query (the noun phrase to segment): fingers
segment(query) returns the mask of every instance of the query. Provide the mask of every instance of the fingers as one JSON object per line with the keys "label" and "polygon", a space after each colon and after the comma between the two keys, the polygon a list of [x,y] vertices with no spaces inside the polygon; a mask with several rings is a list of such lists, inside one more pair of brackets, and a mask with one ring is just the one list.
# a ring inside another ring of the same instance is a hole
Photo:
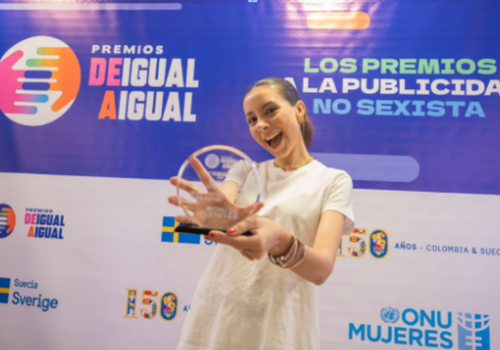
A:
{"label": "fingers", "polygon": [[168,198],[168,202],[173,205],[178,206],[179,206],[178,203],[178,197],[176,196],[171,196],[169,197]]}
{"label": "fingers", "polygon": [[250,251],[245,250],[241,250],[243,251],[240,251],[241,255],[248,259],[252,261],[255,259],[249,252]]}
{"label": "fingers", "polygon": [[250,214],[250,215],[254,215],[255,214],[259,211],[264,207],[264,203],[259,201],[258,203],[252,205],[254,206]]}
{"label": "fingers", "polygon": [[204,185],[208,191],[212,191],[218,189],[217,185],[211,176],[198,159],[194,156],[189,156],[189,160],[193,168],[197,174],[199,178]]}
{"label": "fingers", "polygon": [[189,217],[181,215],[174,217],[174,219],[179,223],[186,223],[186,224],[190,223],[194,223]]}
{"label": "fingers", "polygon": [[231,246],[237,250],[246,258],[250,260],[261,259],[266,253],[263,248],[260,237],[256,236],[249,237],[245,236],[232,237],[228,235],[221,231],[215,230],[209,231],[209,235],[204,236],[206,240]]}
{"label": "fingers", "polygon": [[263,245],[261,237],[256,235],[252,236],[230,236],[223,232],[215,230],[211,230],[209,234],[209,239],[215,242],[231,246],[236,249],[246,250],[251,251],[258,252],[263,250]]}
{"label": "fingers", "polygon": [[[0,71],[4,71],[9,70],[23,57],[23,51],[19,50],[17,50],[4,59],[0,64]],[[13,77],[15,77],[14,74]]]}
{"label": "fingers", "polygon": [[170,196],[172,197],[168,197],[168,202],[173,205],[177,206],[181,206],[186,209],[188,210],[192,210],[195,209],[196,205],[196,203],[195,203],[183,198],[180,199],[180,203],[179,201],[179,197],[175,196]]}
{"label": "fingers", "polygon": [[[249,217],[249,218],[240,222],[228,230],[228,234],[232,236],[239,236],[246,232],[249,232],[259,227],[259,224],[257,218],[253,217]],[[261,203],[260,201],[258,204]]]}
{"label": "fingers", "polygon": [[174,186],[178,187],[183,190],[189,193],[194,197],[196,197],[196,194],[203,193],[202,191],[189,181],[182,179],[177,178],[179,177],[173,177],[170,179],[170,183]]}
{"label": "fingers", "polygon": [[43,103],[48,101],[49,99],[48,95],[40,94],[30,94],[20,93],[16,93],[16,102],[41,102]]}

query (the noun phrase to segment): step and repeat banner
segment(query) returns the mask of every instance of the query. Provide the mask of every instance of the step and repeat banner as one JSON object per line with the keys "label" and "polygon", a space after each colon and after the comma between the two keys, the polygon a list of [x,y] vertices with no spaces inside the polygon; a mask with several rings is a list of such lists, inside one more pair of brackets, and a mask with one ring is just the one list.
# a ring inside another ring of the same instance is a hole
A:
{"label": "step and repeat banner", "polygon": [[176,191],[168,182],[189,154],[206,145],[223,144],[239,148],[257,162],[271,158],[250,136],[241,104],[247,88],[262,77],[284,77],[298,87],[316,131],[309,151],[325,165],[346,170],[354,179],[355,231],[342,239],[334,272],[320,289],[321,349],[398,349],[407,347],[470,350],[500,350],[500,236],[500,69],[500,3],[489,1],[395,1],[373,0],[317,1],[191,1],[163,2],[113,1],[23,2],[2,0],[0,8],[0,349],[175,349],[197,283],[215,246],[201,237],[172,233],[179,210],[165,200]]}

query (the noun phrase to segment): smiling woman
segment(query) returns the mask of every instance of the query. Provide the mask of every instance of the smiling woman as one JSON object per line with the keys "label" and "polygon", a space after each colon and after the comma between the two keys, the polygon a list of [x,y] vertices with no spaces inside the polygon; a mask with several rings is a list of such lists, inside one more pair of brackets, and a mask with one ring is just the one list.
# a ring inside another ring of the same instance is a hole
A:
{"label": "smiling woman", "polygon": [[[280,108],[284,108],[296,106],[300,115],[300,126],[305,146],[309,147],[312,141],[313,128],[304,105],[296,88],[289,82],[283,79],[277,78],[266,78],[255,83],[246,93],[245,98],[247,105],[250,110],[246,113],[248,122],[250,126],[254,125],[258,118],[256,112],[250,109],[253,102],[263,102],[258,100],[259,97],[264,99],[268,98],[271,99],[260,107],[266,110],[266,115],[270,116]],[[256,97],[252,95],[258,92],[256,101],[248,97]],[[289,104],[283,104],[283,100]],[[258,89],[260,87],[265,89]]]}
{"label": "smiling woman", "polygon": [[[226,232],[212,231],[205,238],[219,243],[199,283],[183,328],[178,350],[225,349],[249,350],[254,349],[319,350],[319,336],[317,286],[323,283],[332,272],[342,234],[350,234],[355,226],[351,200],[352,180],[346,172],[324,166],[309,154],[307,148],[311,141],[312,129],[305,106],[294,86],[283,79],[269,77],[254,84],[245,95],[243,106],[250,133],[257,142],[273,155],[275,159],[257,164],[263,187],[263,200],[256,215],[235,225]],[[251,166],[239,161],[232,167],[220,189],[230,202],[243,207],[255,198],[255,183],[249,180]],[[175,217],[180,223],[187,218]],[[252,236],[242,236],[250,230]],[[168,200],[176,205],[175,197]]]}

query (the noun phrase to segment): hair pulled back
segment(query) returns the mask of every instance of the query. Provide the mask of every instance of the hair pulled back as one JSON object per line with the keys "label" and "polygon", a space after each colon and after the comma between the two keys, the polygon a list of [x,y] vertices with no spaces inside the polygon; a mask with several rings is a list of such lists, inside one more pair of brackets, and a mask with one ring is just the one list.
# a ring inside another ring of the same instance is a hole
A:
{"label": "hair pulled back", "polygon": [[[296,88],[288,81],[284,79],[275,77],[270,77],[258,81],[249,88],[246,93],[245,97],[254,89],[261,86],[274,86],[280,94],[291,106],[295,106],[297,102],[302,100]],[[307,148],[309,147],[312,141],[313,127],[309,117],[306,109],[301,126],[301,130],[304,142]]]}

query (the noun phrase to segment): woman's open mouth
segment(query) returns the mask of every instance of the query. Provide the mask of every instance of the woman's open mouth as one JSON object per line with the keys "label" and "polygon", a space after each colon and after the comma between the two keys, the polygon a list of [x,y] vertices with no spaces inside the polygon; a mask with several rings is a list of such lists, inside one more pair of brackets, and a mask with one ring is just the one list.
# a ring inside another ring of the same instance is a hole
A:
{"label": "woman's open mouth", "polygon": [[278,133],[272,135],[266,138],[265,140],[270,147],[270,148],[274,149],[278,147],[281,143],[282,137],[282,132],[278,132]]}

